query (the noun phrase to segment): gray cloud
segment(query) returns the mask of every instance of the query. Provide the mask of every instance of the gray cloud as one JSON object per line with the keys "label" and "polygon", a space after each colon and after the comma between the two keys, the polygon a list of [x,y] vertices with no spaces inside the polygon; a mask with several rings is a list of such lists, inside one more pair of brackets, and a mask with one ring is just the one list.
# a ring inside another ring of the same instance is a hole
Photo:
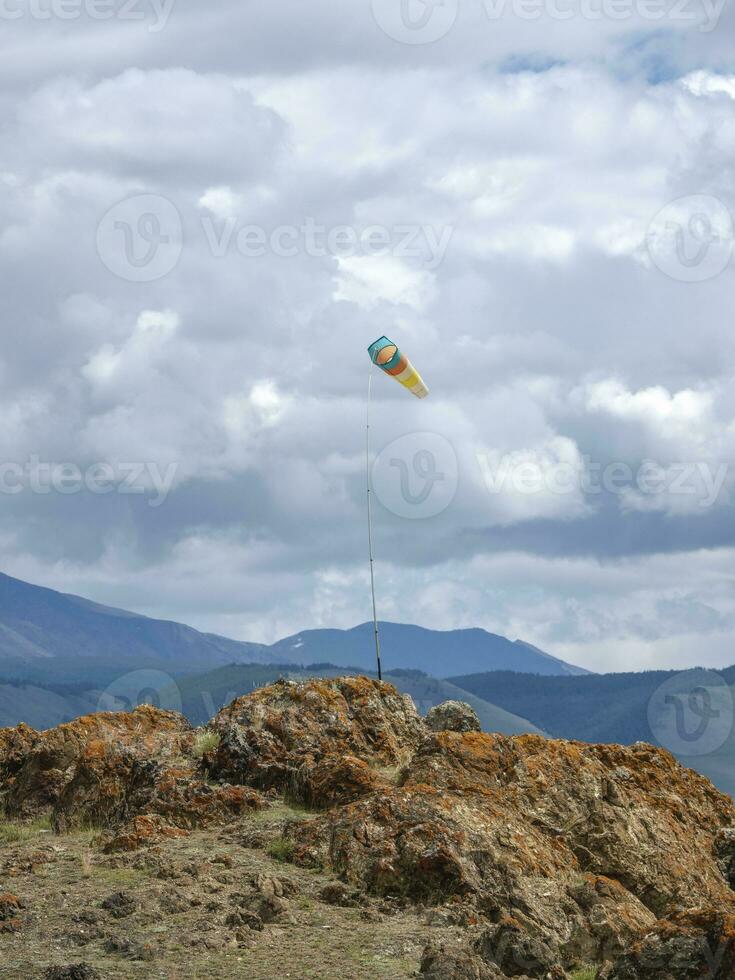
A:
{"label": "gray cloud", "polygon": [[[0,289],[5,303],[0,371],[0,464],[25,467],[21,492],[0,494],[0,534],[8,573],[248,639],[268,639],[314,625],[350,625],[367,618],[364,509],[364,406],[368,343],[384,331],[401,340],[433,390],[421,404],[381,377],[375,379],[374,449],[389,461],[425,432],[441,435],[437,488],[456,471],[456,493],[428,520],[408,520],[390,495],[375,502],[381,614],[434,626],[479,625],[521,637],[594,667],[684,664],[698,634],[707,634],[709,664],[728,662],[734,610],[729,595],[735,453],[734,342],[728,319],[733,271],[727,235],[705,241],[712,270],[701,282],[689,282],[702,228],[654,260],[646,245],[652,219],[675,199],[704,195],[735,215],[732,135],[735,124],[735,80],[721,66],[729,9],[709,35],[686,23],[643,31],[632,45],[630,23],[572,21],[490,23],[480,7],[461,6],[453,31],[432,45],[403,46],[377,29],[368,4],[196,5],[179,0],[162,31],[149,22],[9,22],[1,37]],[[38,465],[114,466],[115,488],[108,493],[34,492]],[[590,471],[616,463],[636,473],[653,459],[667,476],[659,492],[588,490]],[[703,481],[684,494],[671,485],[681,464],[713,478],[725,467],[716,498],[703,505]],[[385,238],[385,254],[372,254],[359,237],[372,227]],[[159,500],[150,473],[171,473],[172,491]],[[123,492],[125,466],[141,466],[135,492]],[[523,466],[541,485],[531,492],[515,484]]]}

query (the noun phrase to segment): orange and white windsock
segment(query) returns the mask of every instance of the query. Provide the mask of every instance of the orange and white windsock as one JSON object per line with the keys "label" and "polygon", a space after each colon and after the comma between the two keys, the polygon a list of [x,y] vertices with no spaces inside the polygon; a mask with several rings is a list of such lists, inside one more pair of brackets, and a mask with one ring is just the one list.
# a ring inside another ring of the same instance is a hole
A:
{"label": "orange and white windsock", "polygon": [[408,359],[391,340],[383,336],[370,345],[368,352],[374,364],[378,366],[387,374],[392,376],[418,398],[424,398],[430,391],[416,370]]}

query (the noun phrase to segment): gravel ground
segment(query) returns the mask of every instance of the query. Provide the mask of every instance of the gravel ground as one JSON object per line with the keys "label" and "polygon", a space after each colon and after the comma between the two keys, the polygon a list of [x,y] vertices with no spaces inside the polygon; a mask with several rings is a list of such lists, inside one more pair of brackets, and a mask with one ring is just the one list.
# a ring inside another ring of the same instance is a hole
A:
{"label": "gravel ground", "polygon": [[[87,963],[105,980],[136,978],[143,980],[273,980],[287,976],[299,980],[399,980],[417,975],[422,950],[429,940],[458,941],[462,931],[452,925],[429,925],[432,914],[418,908],[402,909],[385,902],[359,900],[356,907],[338,907],[325,901],[319,893],[335,879],[273,859],[266,851],[278,839],[284,820],[296,816],[281,806],[215,831],[202,831],[124,856],[104,856],[89,832],[58,837],[42,826],[18,828],[6,825],[0,836],[0,892],[19,898],[22,908],[0,924],[0,976],[5,980],[43,980],[48,967]],[[274,899],[262,929],[251,929],[254,908],[262,910],[263,894],[275,890],[283,895]]]}

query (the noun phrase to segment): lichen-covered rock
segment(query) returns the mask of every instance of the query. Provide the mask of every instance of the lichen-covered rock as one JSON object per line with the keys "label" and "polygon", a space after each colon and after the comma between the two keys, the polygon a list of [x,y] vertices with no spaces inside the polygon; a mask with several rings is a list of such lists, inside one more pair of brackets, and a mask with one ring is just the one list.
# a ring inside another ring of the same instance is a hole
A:
{"label": "lichen-covered rock", "polygon": [[481,877],[478,867],[468,859],[465,850],[482,843],[480,839],[473,839],[436,794],[389,789],[331,812],[321,820],[311,821],[290,828],[296,843],[296,862],[307,865],[326,865],[350,884],[377,895],[409,897],[414,900],[437,902],[446,897],[481,889]]}
{"label": "lichen-covered rock", "polygon": [[720,830],[717,835],[715,842],[715,854],[720,868],[725,879],[731,888],[735,888],[735,828],[726,827]]}
{"label": "lichen-covered rock", "polygon": [[0,896],[0,934],[20,931],[22,924],[21,913],[24,907],[24,904],[19,897],[12,893],[2,893]]}
{"label": "lichen-covered rock", "polygon": [[432,944],[426,947],[422,956],[419,974],[427,980],[503,980],[504,975],[495,967],[486,963],[478,956],[467,950],[448,949],[443,945],[436,946]]}
{"label": "lichen-covered rock", "polygon": [[[130,713],[103,713],[87,716],[42,734],[25,727],[0,732],[0,786],[6,811],[12,816],[27,817],[50,811],[56,831],[64,832],[86,825],[103,829],[123,827],[108,844],[112,849],[133,847],[135,841],[145,842],[155,835],[170,836],[165,828],[192,829],[222,823],[266,805],[258,792],[242,786],[212,785],[205,780],[193,752],[195,733],[183,715],[143,705]],[[135,823],[137,817],[154,818]]]}
{"label": "lichen-covered rock", "polygon": [[735,976],[735,916],[711,908],[691,910],[675,915],[669,920],[663,920],[640,936],[606,973],[606,980],[696,980],[707,978],[726,980]]}
{"label": "lichen-covered rock", "polygon": [[629,948],[632,937],[657,923],[656,916],[634,895],[616,880],[597,875],[585,874],[577,881],[572,881],[567,892],[583,913],[583,917],[571,918],[572,926],[570,937],[564,946],[566,954],[581,963],[593,962],[599,959],[606,961],[612,960]]}
{"label": "lichen-covered rock", "polygon": [[527,975],[542,976],[559,963],[597,961],[618,956],[643,929],[699,901],[735,913],[735,897],[717,860],[718,831],[735,824],[734,805],[701,777],[679,766],[669,754],[645,745],[628,748],[551,741],[535,736],[506,737],[477,733],[440,732],[426,738],[402,773],[402,786],[386,788],[291,829],[297,863],[327,867],[352,886],[377,894],[435,903],[456,895],[473,895],[480,910],[496,923],[509,912],[520,928],[517,948],[522,950],[526,937],[551,952],[539,957],[545,970]]}
{"label": "lichen-covered rock", "polygon": [[487,928],[473,944],[473,948],[483,962],[497,966],[502,975],[510,977],[529,977],[541,980],[552,977],[564,980],[564,973],[559,958],[558,950],[538,934],[534,934],[528,931],[518,922],[510,916],[504,916],[500,923]]}
{"label": "lichen-covered rock", "polygon": [[436,732],[443,731],[464,732],[478,731],[482,730],[478,716],[472,707],[465,702],[454,700],[449,700],[431,708],[425,718],[425,723],[429,729]]}
{"label": "lichen-covered rock", "polygon": [[363,798],[385,785],[385,778],[365,761],[354,756],[328,755],[312,765],[305,761],[297,775],[296,783],[300,788],[300,796],[303,804],[316,808],[325,808]]}
{"label": "lichen-covered rock", "polygon": [[6,728],[0,729],[0,781],[7,782],[13,779],[28,757],[32,749],[42,735],[27,725],[22,724],[14,728]]}
{"label": "lichen-covered rock", "polygon": [[135,851],[144,846],[154,844],[161,840],[188,836],[188,831],[172,826],[159,816],[137,816],[123,826],[102,837],[103,852],[108,853]]}
{"label": "lichen-covered rock", "polygon": [[130,713],[107,712],[88,715],[40,734],[24,726],[0,733],[0,786],[5,792],[4,807],[10,816],[33,816],[51,809],[74,777],[79,763],[87,764],[122,745],[128,758],[159,759],[176,757],[193,743],[193,730],[184,717],[174,712],[164,711],[145,705]]}
{"label": "lichen-covered rock", "polygon": [[327,806],[365,796],[381,783],[379,768],[399,766],[408,760],[426,732],[411,699],[398,693],[393,686],[357,676],[295,683],[284,680],[236,700],[217,714],[208,727],[220,736],[219,744],[208,761],[212,775],[258,787],[273,787],[313,806]]}
{"label": "lichen-covered rock", "polygon": [[239,786],[212,786],[203,779],[195,760],[183,758],[169,763],[141,757],[124,747],[94,744],[78,761],[74,774],[56,801],[53,813],[55,828],[65,831],[80,826],[112,827],[126,822],[137,816],[159,816],[175,827],[193,829],[226,822],[243,813],[259,809],[265,805],[262,796],[254,790]]}

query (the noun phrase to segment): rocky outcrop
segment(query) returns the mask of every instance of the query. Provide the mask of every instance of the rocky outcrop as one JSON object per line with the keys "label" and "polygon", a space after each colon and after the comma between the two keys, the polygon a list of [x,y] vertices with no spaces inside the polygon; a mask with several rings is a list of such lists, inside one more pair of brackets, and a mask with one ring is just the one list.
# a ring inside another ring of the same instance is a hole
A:
{"label": "rocky outcrop", "polygon": [[157,816],[179,828],[192,829],[218,823],[263,806],[263,798],[257,792],[241,786],[213,786],[201,777],[197,761],[191,758],[165,763],[111,746],[95,746],[92,752],[85,752],[75,768],[74,774],[58,797],[53,810],[54,824],[59,831],[81,826],[111,827],[130,821],[135,817]]}
{"label": "rocky outcrop", "polygon": [[[42,734],[26,728],[0,732],[0,787],[9,813],[51,813],[58,831],[90,823],[106,829],[101,842],[107,853],[123,852],[185,834],[193,828],[243,821],[242,839],[256,840],[247,830],[249,814],[282,799],[300,802],[313,812],[308,818],[284,823],[274,852],[280,859],[327,872],[332,882],[319,898],[324,905],[367,910],[371,899],[386,907],[427,905],[433,921],[466,930],[465,942],[427,946],[420,970],[428,980],[493,980],[508,977],[560,980],[584,964],[597,964],[601,980],[658,980],[704,976],[713,962],[722,964],[722,977],[735,976],[735,806],[705,779],[682,767],[666,752],[640,743],[629,748],[487,734],[476,731],[470,708],[454,702],[439,708],[425,725],[410,701],[387,684],[353,677],[300,683],[281,682],[232,702],[197,736],[180,715],[143,707],[128,715],[99,714]],[[279,878],[254,879],[241,904],[229,912],[233,928],[252,932],[273,921],[289,922],[289,899]],[[21,909],[8,898],[0,920],[20,929]]]}
{"label": "rocky outcrop", "polygon": [[383,770],[406,763],[420,743],[425,730],[411,698],[399,694],[393,686],[358,676],[296,683],[285,680],[237,700],[217,714],[207,728],[219,735],[219,744],[208,761],[209,775],[261,788],[273,788],[310,806],[325,807],[363,797],[387,783]]}
{"label": "rocky outcrop", "polygon": [[79,771],[89,769],[115,752],[126,759],[129,766],[136,760],[165,760],[175,758],[191,747],[194,735],[189,723],[179,714],[143,706],[130,713],[102,713],[86,716],[43,733],[37,733],[25,726],[0,732],[0,780],[5,811],[12,816],[26,816],[52,809]]}
{"label": "rocky outcrop", "polygon": [[504,975],[496,968],[485,962],[478,956],[467,950],[449,949],[431,944],[424,951],[420,968],[420,975],[426,980],[503,980]]}
{"label": "rocky outcrop", "polygon": [[191,829],[223,822],[266,805],[261,795],[243,786],[211,785],[200,772],[200,762],[193,756],[194,732],[182,715],[143,706],[130,713],[98,713],[40,734],[24,726],[0,733],[0,772],[5,812],[12,817],[38,816],[49,812],[58,833],[85,826],[116,829],[105,845],[112,849],[129,849],[155,836],[172,836],[170,829]]}
{"label": "rocky outcrop", "polygon": [[611,970],[605,970],[606,980],[671,980],[698,980],[708,978],[726,980],[735,976],[735,916],[708,907],[677,914],[639,936],[630,948],[617,959]]}
{"label": "rocky outcrop", "polygon": [[680,767],[669,754],[649,747],[623,748],[548,741],[536,736],[507,737],[476,733],[443,733],[427,737],[402,775],[402,786],[383,789],[298,828],[296,844],[300,861],[330,865],[348,881],[373,892],[406,894],[424,901],[472,893],[491,916],[515,908],[565,944],[584,945],[578,935],[581,922],[586,936],[594,917],[600,944],[615,943],[603,926],[604,907],[625,904],[628,929],[631,933],[656,917],[691,906],[693,896],[730,905],[734,897],[717,861],[716,842],[719,828],[735,819],[734,806],[704,779]]}
{"label": "rocky outcrop", "polygon": [[437,732],[442,731],[469,732],[473,731],[480,732],[482,728],[477,714],[469,704],[460,701],[450,700],[434,706],[428,712],[424,719],[427,727],[431,730]]}

